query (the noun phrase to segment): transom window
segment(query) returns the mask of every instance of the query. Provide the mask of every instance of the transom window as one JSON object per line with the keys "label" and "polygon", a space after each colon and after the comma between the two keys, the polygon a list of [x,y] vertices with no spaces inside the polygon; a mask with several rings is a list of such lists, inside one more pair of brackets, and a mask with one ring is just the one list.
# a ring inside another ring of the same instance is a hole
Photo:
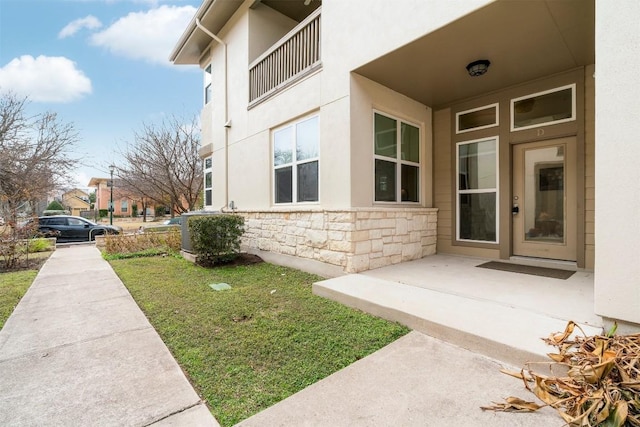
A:
{"label": "transom window", "polygon": [[374,138],[375,202],[419,202],[420,184],[420,132],[419,127],[395,118],[375,112],[374,117]]}
{"label": "transom window", "polygon": [[456,147],[457,165],[457,228],[457,240],[468,241],[498,243],[498,158],[497,153],[498,137],[458,143]]}
{"label": "transom window", "polygon": [[576,99],[575,84],[569,85],[517,98],[511,100],[511,130],[515,131],[533,128],[545,125],[557,124],[566,122],[576,120]]}
{"label": "transom window", "polygon": [[274,195],[275,204],[290,203],[317,202],[319,193],[319,116],[312,116],[287,125],[273,132]]}
{"label": "transom window", "polygon": [[500,106],[496,103],[490,105],[472,109],[456,113],[456,134],[483,129],[499,125],[498,118],[499,116],[498,111]]}
{"label": "transom window", "polygon": [[212,206],[212,159],[213,158],[209,157],[204,159],[204,197],[205,195],[204,205],[208,207]]}

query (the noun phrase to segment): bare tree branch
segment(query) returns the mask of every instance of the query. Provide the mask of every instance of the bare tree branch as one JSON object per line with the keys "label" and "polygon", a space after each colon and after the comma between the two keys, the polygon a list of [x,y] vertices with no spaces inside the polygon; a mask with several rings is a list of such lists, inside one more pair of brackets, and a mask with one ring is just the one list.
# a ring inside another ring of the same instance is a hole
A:
{"label": "bare tree branch", "polygon": [[44,198],[53,190],[68,180],[69,172],[75,167],[77,160],[71,156],[71,150],[78,140],[78,136],[73,125],[61,122],[56,113],[48,112],[27,118],[25,111],[27,99],[18,97],[11,93],[0,94],[0,206],[10,225],[15,229],[18,206]]}
{"label": "bare tree branch", "polygon": [[117,167],[117,175],[126,190],[133,194],[137,194],[158,204],[172,207],[171,212],[183,213],[195,209],[203,187],[202,163],[198,154],[200,141],[194,117],[187,125],[175,116],[171,116],[159,125],[143,124],[142,131],[135,133],[134,142],[120,152],[126,164]]}

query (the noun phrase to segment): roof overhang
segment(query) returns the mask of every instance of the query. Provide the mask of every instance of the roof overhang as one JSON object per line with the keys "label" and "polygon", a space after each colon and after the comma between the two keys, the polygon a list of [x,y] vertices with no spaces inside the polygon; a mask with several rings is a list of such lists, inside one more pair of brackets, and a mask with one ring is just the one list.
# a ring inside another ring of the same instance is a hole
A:
{"label": "roof overhang", "polygon": [[[357,68],[355,72],[429,106],[436,107],[582,66],[595,63],[595,0],[526,1],[498,0],[404,46]],[[481,76],[471,77],[465,68],[468,63],[484,58],[491,62],[487,73]]]}
{"label": "roof overhang", "polygon": [[211,38],[202,31],[197,28],[196,21],[197,19],[210,31],[215,34],[219,32],[242,4],[244,0],[204,0],[177,43],[169,57],[170,61],[176,64],[199,64],[200,58],[211,42]]}

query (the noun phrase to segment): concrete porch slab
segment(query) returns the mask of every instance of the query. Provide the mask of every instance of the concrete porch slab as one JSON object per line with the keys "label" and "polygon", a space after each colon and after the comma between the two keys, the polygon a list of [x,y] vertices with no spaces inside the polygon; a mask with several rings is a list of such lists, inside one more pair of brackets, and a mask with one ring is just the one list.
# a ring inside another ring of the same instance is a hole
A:
{"label": "concrete porch slab", "polygon": [[487,260],[443,255],[435,255],[423,259],[357,274],[338,277],[313,284],[314,293],[384,318],[401,323],[428,335],[518,366],[528,361],[545,360],[546,354],[554,349],[540,341],[551,333],[564,330],[568,320],[573,320],[580,324],[587,335],[602,333],[602,319],[593,313],[593,278],[590,272],[577,272],[568,280],[552,279],[522,274],[475,268]]}

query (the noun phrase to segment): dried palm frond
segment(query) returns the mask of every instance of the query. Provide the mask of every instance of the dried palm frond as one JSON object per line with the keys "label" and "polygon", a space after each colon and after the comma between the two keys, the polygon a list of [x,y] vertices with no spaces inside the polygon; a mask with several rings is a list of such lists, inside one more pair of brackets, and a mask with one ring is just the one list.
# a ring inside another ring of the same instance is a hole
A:
{"label": "dried palm frond", "polygon": [[[502,371],[507,374],[523,380],[526,389],[534,394],[545,405],[540,405],[514,397],[507,398],[504,402],[481,408],[485,410],[516,412],[533,412],[547,405],[556,409],[567,425],[573,427],[589,427],[602,426],[613,427],[640,426],[640,334],[624,335],[614,335],[615,328],[605,336],[586,336],[576,323],[571,321],[563,332],[554,333],[543,341],[556,348],[557,352],[548,354],[551,361],[529,363],[519,372]],[[562,369],[563,375],[543,375],[533,370],[534,366],[546,365],[551,373]],[[582,336],[573,334],[576,327],[582,331]]]}

